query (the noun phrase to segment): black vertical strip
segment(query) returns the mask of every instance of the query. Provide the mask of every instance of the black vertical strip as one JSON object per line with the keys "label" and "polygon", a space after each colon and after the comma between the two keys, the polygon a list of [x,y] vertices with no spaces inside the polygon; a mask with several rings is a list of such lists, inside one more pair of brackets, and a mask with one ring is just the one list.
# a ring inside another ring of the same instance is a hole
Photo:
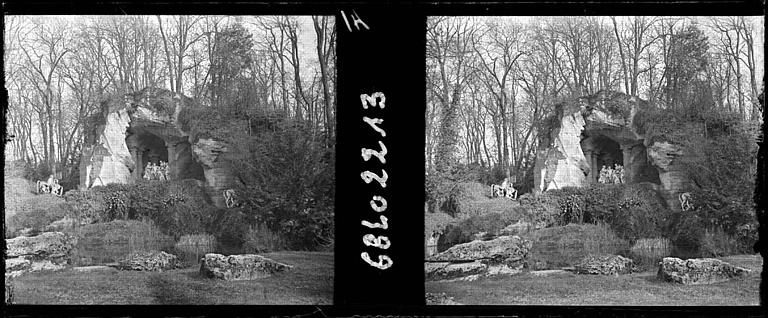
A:
{"label": "black vertical strip", "polygon": [[[336,212],[335,305],[424,305],[423,260],[424,145],[425,81],[424,38],[426,23],[424,16],[384,7],[343,9],[344,15],[337,14],[338,49],[337,172]],[[385,108],[371,107],[363,109],[360,94],[372,95],[377,92],[383,93],[386,98]],[[363,237],[367,234],[386,236],[392,245],[386,250],[363,244]],[[360,256],[366,251],[375,263],[380,255],[388,255],[394,262],[390,268],[382,270],[369,265]],[[383,164],[375,156],[364,162],[361,152],[362,148],[380,150],[379,140],[388,148]],[[382,188],[376,180],[366,184],[360,176],[367,170],[381,177],[384,170],[387,174],[386,188]],[[386,211],[378,213],[369,206],[373,196],[381,196],[388,202]],[[370,229],[360,224],[364,220],[373,223],[379,222],[381,214],[388,219],[388,229]],[[387,134],[383,136],[364,121],[363,117],[384,119],[379,126]],[[360,18],[368,27],[354,25],[354,15]]]}

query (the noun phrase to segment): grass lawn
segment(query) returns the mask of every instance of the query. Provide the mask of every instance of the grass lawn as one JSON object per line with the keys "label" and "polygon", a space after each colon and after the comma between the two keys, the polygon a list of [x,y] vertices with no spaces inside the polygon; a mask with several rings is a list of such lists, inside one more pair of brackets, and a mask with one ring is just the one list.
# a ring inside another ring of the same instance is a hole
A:
{"label": "grass lawn", "polygon": [[662,306],[679,305],[705,306],[710,305],[728,306],[741,305],[759,305],[760,299],[759,285],[763,259],[758,255],[741,255],[719,258],[727,262],[753,271],[745,277],[717,284],[684,286],[657,280],[655,271],[616,276],[578,275],[569,273],[561,276],[538,277],[525,273],[515,276],[482,277],[474,281],[426,282],[426,291],[430,293],[444,293],[459,303],[469,305],[622,305],[630,306],[645,305],[658,305]]}
{"label": "grass lawn", "polygon": [[58,272],[43,272],[26,274],[13,279],[13,302],[20,304],[191,304],[195,305],[220,304],[250,304],[257,305],[300,304],[310,305],[319,304],[332,304],[333,292],[333,253],[323,252],[277,252],[263,255],[274,260],[295,266],[293,269],[264,279],[249,281],[227,281],[204,278],[198,274],[198,266],[182,269],[160,272],[116,271],[90,272],[79,272],[69,269]]}

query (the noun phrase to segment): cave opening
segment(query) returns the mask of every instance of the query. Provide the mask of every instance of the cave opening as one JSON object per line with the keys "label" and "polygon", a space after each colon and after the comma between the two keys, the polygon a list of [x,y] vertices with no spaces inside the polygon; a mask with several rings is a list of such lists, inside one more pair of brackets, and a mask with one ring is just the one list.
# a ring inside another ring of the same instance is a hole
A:
{"label": "cave opening", "polygon": [[582,137],[581,146],[588,163],[589,163],[589,169],[587,173],[587,178],[590,184],[599,183],[600,170],[608,168],[614,169],[618,166],[622,166],[624,172],[622,183],[633,183],[648,182],[660,184],[658,172],[648,161],[646,148],[643,144],[642,140],[620,138],[604,131],[585,131]]}
{"label": "cave opening", "polygon": [[135,165],[130,168],[133,180],[139,180],[143,178],[147,167],[150,163],[157,165],[163,162],[168,164],[167,176],[171,180],[194,179],[205,181],[203,168],[193,157],[190,143],[184,138],[169,136],[162,136],[150,130],[139,127],[133,127],[128,129],[128,136],[125,138]]}

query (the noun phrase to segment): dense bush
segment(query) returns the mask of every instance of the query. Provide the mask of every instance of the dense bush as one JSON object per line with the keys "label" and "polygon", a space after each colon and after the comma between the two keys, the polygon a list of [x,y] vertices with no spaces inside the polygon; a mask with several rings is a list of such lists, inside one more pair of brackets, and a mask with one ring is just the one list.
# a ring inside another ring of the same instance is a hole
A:
{"label": "dense bush", "polygon": [[[554,224],[563,225],[574,223],[595,223],[602,222],[606,223],[622,238],[632,242],[638,239],[659,236],[668,223],[668,213],[662,200],[651,185],[643,183],[637,184],[598,184],[583,188],[576,188],[568,187],[557,190],[551,190],[539,196],[538,200],[526,198],[525,202],[531,205],[537,215],[554,215]],[[556,212],[552,212],[552,205],[556,206]]]}
{"label": "dense bush", "polygon": [[580,225],[572,224],[541,229],[529,233],[523,236],[531,240],[533,244],[527,262],[534,269],[548,269],[572,266],[586,256],[592,254],[621,254],[628,249],[628,243],[622,239],[606,224],[600,223],[596,224],[586,224]]}
{"label": "dense bush", "polygon": [[239,141],[229,143],[234,150],[230,162],[245,186],[238,191],[246,201],[242,211],[255,221],[251,224],[265,223],[268,228],[281,236],[287,248],[293,250],[315,250],[332,243],[334,236],[334,200],[335,194],[334,165],[331,160],[333,149],[323,144],[324,136],[316,136],[296,122],[284,121],[273,126],[271,130],[266,130],[252,136],[239,135]]}
{"label": "dense bush", "polygon": [[265,253],[283,250],[284,248],[284,244],[283,240],[279,234],[271,230],[265,225],[262,223],[254,226],[250,226],[245,236],[243,245],[245,253]]}
{"label": "dense bush", "polygon": [[84,191],[74,190],[69,192],[65,195],[67,209],[71,216],[81,221],[92,222],[109,222],[115,220],[140,219],[151,220],[166,233],[175,237],[187,234],[203,233],[209,228],[212,221],[213,208],[204,190],[199,187],[196,180],[183,180],[179,181],[141,181],[134,184],[111,184],[104,186],[98,186]]}
{"label": "dense bush", "polygon": [[676,246],[685,246],[695,250],[701,248],[702,253],[714,253],[706,250],[722,244],[714,242],[738,242],[737,252],[749,252],[756,239],[756,231],[748,225],[757,223],[753,200],[755,184],[758,127],[757,123],[743,120],[741,116],[714,109],[699,111],[687,111],[683,109],[666,109],[640,112],[634,122],[643,124],[638,129],[647,136],[648,141],[668,141],[679,145],[686,155],[679,158],[679,163],[695,186],[687,191],[692,193],[695,210],[686,213],[673,215],[668,231]]}

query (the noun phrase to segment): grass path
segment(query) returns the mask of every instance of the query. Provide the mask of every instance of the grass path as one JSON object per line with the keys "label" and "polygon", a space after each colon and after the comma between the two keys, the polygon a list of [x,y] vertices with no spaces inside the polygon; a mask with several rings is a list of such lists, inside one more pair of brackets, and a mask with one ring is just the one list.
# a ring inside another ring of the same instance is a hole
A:
{"label": "grass path", "polygon": [[567,274],[563,276],[537,277],[526,273],[516,276],[483,277],[471,282],[462,281],[444,282],[426,282],[426,291],[432,293],[445,293],[459,303],[475,305],[618,305],[626,306],[649,305],[667,306],[671,305],[720,306],[759,305],[760,299],[759,294],[760,276],[762,268],[762,258],[756,254],[720,258],[736,266],[740,266],[753,270],[748,276],[722,283],[707,285],[686,286],[673,284],[657,280],[655,271],[618,276],[604,276]]}
{"label": "grass path", "polygon": [[198,275],[198,266],[162,272],[116,271],[90,272],[79,272],[69,269],[59,272],[35,273],[22,275],[13,280],[13,291],[14,303],[23,304],[188,304],[192,305],[223,304],[240,304],[263,305],[294,304],[299,305],[332,304],[333,294],[333,253],[301,252],[277,252],[263,255],[277,261],[293,265],[295,269],[262,279],[250,281],[224,281],[205,278]]}

